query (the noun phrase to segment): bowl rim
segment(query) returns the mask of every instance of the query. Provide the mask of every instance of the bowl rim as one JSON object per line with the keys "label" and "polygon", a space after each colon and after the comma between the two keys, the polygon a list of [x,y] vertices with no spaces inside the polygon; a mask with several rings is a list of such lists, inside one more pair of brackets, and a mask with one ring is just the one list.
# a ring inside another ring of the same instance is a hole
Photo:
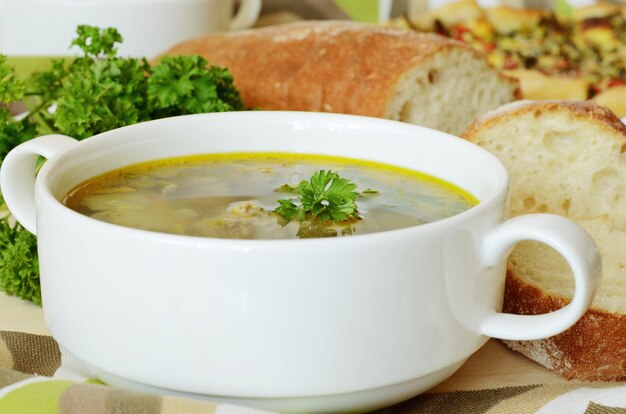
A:
{"label": "bowl rim", "polygon": [[[64,215],[82,225],[93,226],[101,230],[123,233],[144,239],[156,239],[177,244],[208,245],[216,244],[232,246],[234,248],[249,246],[294,244],[294,239],[300,245],[347,243],[354,243],[358,240],[365,242],[379,238],[393,237],[424,232],[435,232],[467,222],[499,208],[499,204],[505,201],[509,185],[509,175],[503,164],[491,153],[477,145],[456,136],[426,127],[392,120],[355,115],[299,111],[235,111],[231,112],[209,113],[177,116],[142,122],[107,131],[79,142],[74,146],[54,156],[44,163],[39,173],[35,184],[36,204],[54,209],[56,213]],[[355,122],[365,125],[401,129],[416,133],[425,133],[436,136],[437,140],[447,140],[454,145],[461,145],[483,157],[481,164],[499,173],[499,179],[494,189],[486,198],[467,210],[452,216],[432,222],[396,229],[363,234],[357,234],[346,237],[291,239],[235,239],[182,235],[139,229],[97,220],[77,212],[64,205],[52,192],[48,185],[51,180],[43,180],[50,174],[55,174],[57,169],[63,169],[64,162],[80,151],[85,151],[92,147],[98,147],[105,141],[123,132],[132,132],[139,131],[149,125],[185,123],[187,119],[207,119],[209,123],[212,118],[225,118],[249,118],[253,121],[260,118],[275,118],[279,121],[307,120],[317,122]]]}

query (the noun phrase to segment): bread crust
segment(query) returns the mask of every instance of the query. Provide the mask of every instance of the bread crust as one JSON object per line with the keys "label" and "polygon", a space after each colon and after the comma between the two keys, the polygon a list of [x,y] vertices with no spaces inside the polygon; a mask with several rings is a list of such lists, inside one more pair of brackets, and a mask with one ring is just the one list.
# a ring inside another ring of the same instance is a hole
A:
{"label": "bread crust", "polygon": [[[626,381],[626,315],[608,313],[600,309],[590,308],[577,323],[563,333],[546,339],[529,341],[503,341],[510,348],[561,374],[568,379],[575,378],[587,381]],[[555,311],[568,303],[566,299],[544,294],[540,289],[525,282],[508,270],[506,279],[503,312],[525,315],[533,315]]]}
{"label": "bread crust", "polygon": [[[168,50],[165,54],[201,54],[212,64],[229,68],[246,104],[251,107],[278,110],[298,110],[345,113],[379,117],[383,117],[399,80],[409,70],[436,55],[447,53],[452,50],[462,50],[477,59],[485,60],[482,55],[460,42],[437,35],[345,21],[307,21],[265,28],[208,35],[184,42]],[[494,74],[519,92],[517,81],[500,74],[494,69]]]}
{"label": "bread crust", "polygon": [[579,118],[592,119],[596,121],[601,128],[608,128],[618,133],[626,136],[626,127],[612,111],[591,101],[544,100],[542,101],[519,101],[504,105],[497,109],[486,113],[469,126],[460,136],[473,142],[483,128],[487,128],[507,117],[515,117],[533,111],[536,117],[548,112],[568,110],[572,117]]}

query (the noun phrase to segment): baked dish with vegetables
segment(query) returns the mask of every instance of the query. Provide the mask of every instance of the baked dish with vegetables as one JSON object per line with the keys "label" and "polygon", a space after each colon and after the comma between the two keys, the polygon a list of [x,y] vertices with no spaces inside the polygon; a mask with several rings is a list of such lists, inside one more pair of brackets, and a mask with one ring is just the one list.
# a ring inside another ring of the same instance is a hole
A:
{"label": "baked dish with vegetables", "polygon": [[593,99],[614,111],[618,116],[626,116],[626,7],[610,4],[597,4],[577,9],[558,7],[553,11],[538,9],[516,9],[501,7],[481,9],[473,0],[460,0],[427,13],[406,17],[403,21],[397,22],[418,31],[435,32],[462,41],[487,54],[489,63],[510,75],[519,79],[524,97],[530,99]]}

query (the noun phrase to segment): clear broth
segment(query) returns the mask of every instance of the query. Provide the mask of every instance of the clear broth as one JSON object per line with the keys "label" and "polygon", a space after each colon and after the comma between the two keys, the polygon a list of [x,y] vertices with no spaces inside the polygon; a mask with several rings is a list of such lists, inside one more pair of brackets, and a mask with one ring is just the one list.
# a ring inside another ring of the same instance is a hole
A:
{"label": "clear broth", "polygon": [[[245,239],[285,239],[319,237],[331,237],[370,233],[403,228],[436,221],[462,212],[477,204],[477,200],[464,190],[442,180],[410,170],[383,164],[337,157],[279,153],[232,153],[165,159],[133,165],[106,173],[83,182],[70,191],[63,202],[70,208],[92,218],[119,225],[153,231],[194,236]],[[320,169],[331,170],[355,183],[360,194],[356,202],[361,219],[339,223],[320,223],[314,220],[287,222],[272,211],[278,206],[277,199],[292,199],[297,203],[296,196],[275,191],[285,184],[296,185]],[[373,189],[375,193],[367,193],[365,189]]]}

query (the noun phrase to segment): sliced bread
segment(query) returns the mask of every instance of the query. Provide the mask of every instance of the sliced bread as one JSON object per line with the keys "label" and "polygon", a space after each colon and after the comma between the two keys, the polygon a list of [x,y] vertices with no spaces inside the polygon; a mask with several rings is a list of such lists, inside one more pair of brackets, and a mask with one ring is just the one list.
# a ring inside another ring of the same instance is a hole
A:
{"label": "sliced bread", "polygon": [[298,110],[332,112],[371,116],[403,121],[457,134],[479,115],[519,97],[519,86],[517,81],[502,75],[490,66],[482,55],[462,43],[436,35],[346,21],[308,21],[257,29],[215,34],[189,40],[168,50],[166,54],[198,54],[204,56],[210,63],[229,68],[246,104],[266,110]]}
{"label": "sliced bread", "polygon": [[[524,101],[507,105],[485,115],[464,132],[462,136],[494,153],[506,165],[511,177],[509,216],[538,212],[547,212],[567,216],[582,225],[595,240],[601,251],[603,263],[602,279],[591,308],[578,323],[562,334],[538,341],[504,341],[509,347],[554,370],[569,378],[606,381],[626,380],[626,128],[613,113],[591,102],[555,101]],[[570,270],[565,262],[554,250],[536,242],[522,242],[514,250],[509,259],[503,311],[518,314],[538,314],[555,310],[570,302],[574,289]]]}

